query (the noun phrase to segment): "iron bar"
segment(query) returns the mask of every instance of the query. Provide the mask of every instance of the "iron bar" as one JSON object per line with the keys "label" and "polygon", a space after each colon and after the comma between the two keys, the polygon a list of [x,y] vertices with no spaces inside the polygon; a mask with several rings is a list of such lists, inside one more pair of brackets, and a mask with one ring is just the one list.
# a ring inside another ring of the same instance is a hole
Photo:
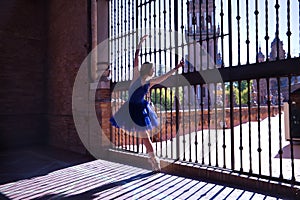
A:
{"label": "iron bar", "polygon": [[217,87],[217,83],[214,83],[214,108],[215,108],[214,112],[215,118],[214,117],[215,129],[215,135],[216,143],[215,141],[216,148],[215,146],[216,150],[216,167],[218,167],[219,166],[218,161],[218,117],[217,119],[218,115],[217,102],[218,98],[217,100],[218,95],[217,97],[218,90]]}
{"label": "iron bar", "polygon": [[232,16],[231,7],[232,7],[231,0],[228,0],[228,23],[229,39],[228,43],[229,41],[229,66],[232,67],[232,55],[233,51],[232,46],[232,39],[233,35],[231,34],[233,34],[232,29],[232,18],[231,14]]}
{"label": "iron bar", "polygon": [[275,8],[276,10],[276,29],[275,33],[276,43],[276,60],[279,60],[280,59],[279,55],[280,57],[279,52],[279,41],[280,43],[279,38],[279,10],[280,6],[278,2],[278,0],[276,0]]}
{"label": "iron bar", "polygon": [[215,15],[216,11],[215,13],[216,8],[215,4],[215,0],[213,0],[213,14],[211,24],[212,24],[213,32],[213,48],[214,64],[214,68],[216,67],[217,59],[216,61],[217,51],[217,44],[216,29],[215,22],[216,24],[216,17]]}
{"label": "iron bar", "polygon": [[225,85],[223,81],[222,85],[222,89],[223,103],[222,108],[223,112],[222,119],[223,139],[223,146],[222,144],[223,152],[223,168],[226,168],[226,139],[225,130],[227,125],[226,122],[226,114],[225,105],[227,100],[225,92]]}
{"label": "iron bar", "polygon": [[240,130],[240,148],[239,146],[240,154],[240,170],[242,173],[243,169],[243,139],[242,124],[243,124],[242,117],[242,100],[241,93],[242,89],[241,85],[241,81],[238,81],[239,91],[238,93],[239,97],[238,96],[239,100],[239,116],[240,126],[239,124]]}
{"label": "iron bar", "polygon": [[189,86],[187,87],[188,91],[188,103],[187,101],[188,105],[188,123],[189,139],[189,162],[192,162],[192,153],[191,155],[192,150],[191,147],[192,149],[191,140],[191,131],[192,133],[191,128],[191,96],[190,92],[191,94],[190,89],[191,89],[190,87],[192,86]]}
{"label": "iron bar", "polygon": [[267,54],[266,59],[267,63],[269,61],[269,57],[268,55],[269,53],[268,48],[269,44],[268,40],[269,42],[268,23],[268,0],[265,0],[265,25],[266,23],[265,30],[265,35],[266,33],[264,40],[265,38],[266,44],[266,56]]}
{"label": "iron bar", "polygon": [[208,127],[208,148],[209,164],[207,165],[211,166],[211,151],[212,153],[211,148],[211,129],[210,125],[211,121],[210,108],[211,104],[210,93],[211,93],[210,88],[210,84],[206,84],[207,90],[207,113],[208,119],[207,117]]}
{"label": "iron bar", "polygon": [[[290,135],[290,143],[291,159],[291,165],[292,171],[291,180],[293,184],[296,180],[295,175],[294,158],[294,144],[293,137],[290,132],[289,137]],[[284,113],[289,115],[289,122],[292,121],[291,111],[291,107],[292,101],[290,96],[291,94],[291,76],[289,76],[288,79],[289,86],[288,88],[289,94],[288,99],[289,97],[288,102],[289,105],[288,106],[289,114],[288,112]],[[288,130],[288,131],[292,131],[290,130],[292,129]]]}
{"label": "iron bar", "polygon": [[195,163],[198,163],[198,135],[197,137],[198,133],[198,130],[197,125],[198,127],[197,118],[197,85],[194,85],[194,89],[195,93],[194,98],[194,108],[195,106],[194,110],[195,114],[194,112],[194,121],[195,137],[195,143],[194,141],[195,149]]}
{"label": "iron bar", "polygon": [[256,79],[257,90],[257,94],[256,98],[257,102],[257,112],[258,128],[258,149],[257,149],[259,157],[259,163],[258,161],[259,167],[259,173],[261,176],[261,166],[262,168],[261,153],[262,150],[261,145],[261,135],[260,131],[261,131],[260,123],[261,119],[260,112],[260,79]]}
{"label": "iron bar", "polygon": [[258,47],[259,49],[258,44],[258,17],[259,13],[258,8],[258,2],[259,1],[255,0],[255,12],[254,10],[255,18],[255,25],[256,39],[255,38],[256,46],[256,63],[258,63],[258,55],[257,57],[258,53]]}
{"label": "iron bar", "polygon": [[250,52],[250,48],[249,43],[250,45],[249,34],[249,2],[250,1],[246,0],[246,32],[247,38],[245,42],[246,42],[247,48],[247,62],[245,63],[249,64],[250,62],[249,56]]}
{"label": "iron bar", "polygon": [[204,107],[203,92],[204,89],[203,84],[200,84],[200,95],[201,99],[200,97],[201,105],[201,131],[202,135],[201,139],[202,155],[202,164],[206,163],[204,161],[204,126],[203,128],[204,124]]}
{"label": "iron bar", "polygon": [[290,28],[290,0],[287,0],[287,29],[288,29],[286,34],[288,37],[288,48],[287,57],[288,59],[291,58],[291,33],[292,35]]}
{"label": "iron bar", "polygon": [[[209,21],[208,6],[208,0],[206,0],[206,17],[205,15],[206,19],[206,62],[207,64],[206,69],[209,69],[210,68],[209,63],[210,63],[209,60],[211,55],[210,54],[210,50],[209,31],[210,31],[209,28]],[[208,110],[209,112],[209,109]]]}
{"label": "iron bar", "polygon": [[234,101],[233,103],[234,98],[233,83],[231,80],[229,87],[230,85],[230,134],[231,142],[230,140],[231,150],[231,169],[235,169],[235,156],[234,149],[235,151],[234,144]]}
{"label": "iron bar", "polygon": [[[183,134],[182,139],[183,137],[183,161],[186,161],[186,136],[187,135]],[[186,115],[185,114],[185,99],[183,96],[182,101],[182,116]],[[182,129],[183,133],[187,132],[186,131],[185,126],[186,121],[185,123],[185,117],[182,117]],[[184,95],[185,91],[185,87],[183,86],[182,86],[182,92]]]}
{"label": "iron bar", "polygon": [[241,65],[241,48],[240,39],[241,41],[240,37],[241,39],[240,30],[240,22],[241,18],[240,13],[240,2],[241,1],[237,0],[237,15],[236,20],[237,18],[237,23],[238,39],[238,66]]}
{"label": "iron bar", "polygon": [[[221,20],[221,47],[222,51],[221,52],[223,57],[224,55],[224,15],[223,4],[223,0],[221,0],[221,14],[220,12]],[[224,65],[224,61],[222,61],[222,65],[221,68],[222,68],[226,67]]]}
{"label": "iron bar", "polygon": [[279,120],[279,149],[280,165],[280,173],[279,178],[283,179],[283,162],[282,158],[283,160],[282,153],[283,155],[282,144],[282,137],[281,120],[281,114],[282,116],[281,109],[281,92],[280,85],[281,87],[280,77],[275,78],[277,79],[277,90],[278,100],[277,98],[278,104]]}
{"label": "iron bar", "polygon": [[271,122],[271,105],[270,88],[270,79],[268,78],[266,79],[267,87],[267,97],[268,113],[268,133],[269,149],[269,173],[271,177],[272,175],[272,139]]}
{"label": "iron bar", "polygon": [[250,89],[250,80],[247,80],[247,84],[248,92],[247,90],[248,100],[248,124],[249,124],[248,126],[249,130],[248,128],[249,134],[249,161],[250,161],[249,172],[251,174],[253,173],[252,166],[252,147],[251,140],[252,142],[251,131],[251,106]]}

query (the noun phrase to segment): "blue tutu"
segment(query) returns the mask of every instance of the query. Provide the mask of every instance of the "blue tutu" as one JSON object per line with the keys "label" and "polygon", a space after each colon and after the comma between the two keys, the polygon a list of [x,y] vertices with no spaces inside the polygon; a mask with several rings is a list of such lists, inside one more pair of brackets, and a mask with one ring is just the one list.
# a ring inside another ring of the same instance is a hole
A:
{"label": "blue tutu", "polygon": [[157,116],[155,112],[149,102],[145,100],[145,96],[148,92],[150,84],[148,81],[145,85],[141,85],[141,78],[138,78],[132,85],[129,90],[129,100],[125,102],[115,114],[110,118],[110,122],[111,122],[113,126],[124,129],[128,131],[142,131],[151,130],[159,125]]}

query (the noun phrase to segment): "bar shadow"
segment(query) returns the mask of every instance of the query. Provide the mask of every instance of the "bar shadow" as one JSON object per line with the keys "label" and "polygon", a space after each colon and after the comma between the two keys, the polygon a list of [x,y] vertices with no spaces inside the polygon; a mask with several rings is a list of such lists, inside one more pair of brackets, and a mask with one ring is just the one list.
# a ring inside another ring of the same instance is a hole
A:
{"label": "bar shadow", "polygon": [[92,156],[81,155],[63,150],[57,149],[50,147],[43,146],[41,147],[33,147],[21,149],[10,151],[0,151],[0,185],[11,182],[42,176],[61,169],[66,168],[83,163],[95,160]]}
{"label": "bar shadow", "polygon": [[[282,150],[283,151],[282,156],[282,158],[287,159],[291,159],[291,146],[290,144],[285,146],[284,146]],[[294,159],[300,159],[300,143],[293,143],[293,149],[294,155]],[[278,154],[274,157],[276,158],[280,158],[280,154]]]}
{"label": "bar shadow", "polygon": [[102,186],[92,189],[82,193],[74,195],[68,195],[60,194],[46,195],[35,199],[38,199],[36,200],[53,199],[71,199],[73,200],[92,199],[96,197],[95,194],[114,188],[120,186],[122,186],[131,182],[134,181],[149,177],[155,174],[155,172],[149,172],[147,173],[139,174],[135,176],[125,179],[118,181],[117,181],[102,185]]}

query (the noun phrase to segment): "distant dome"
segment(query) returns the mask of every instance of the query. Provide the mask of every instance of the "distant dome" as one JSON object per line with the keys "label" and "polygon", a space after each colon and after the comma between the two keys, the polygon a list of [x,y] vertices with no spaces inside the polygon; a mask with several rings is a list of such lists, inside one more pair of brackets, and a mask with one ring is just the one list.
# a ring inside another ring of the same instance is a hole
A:
{"label": "distant dome", "polygon": [[277,45],[277,41],[279,40],[279,45],[283,45],[283,43],[279,38],[275,37],[271,43],[271,47],[275,45]]}
{"label": "distant dome", "polygon": [[261,47],[259,47],[259,51],[257,55],[258,60],[259,62],[263,62],[265,58],[265,56],[261,51]]}

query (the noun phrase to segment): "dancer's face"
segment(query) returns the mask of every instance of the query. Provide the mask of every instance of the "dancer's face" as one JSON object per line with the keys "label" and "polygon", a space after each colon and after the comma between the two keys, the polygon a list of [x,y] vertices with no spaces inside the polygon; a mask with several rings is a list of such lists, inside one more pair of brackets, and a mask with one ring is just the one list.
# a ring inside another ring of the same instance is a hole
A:
{"label": "dancer's face", "polygon": [[154,68],[152,67],[149,71],[148,76],[151,76],[149,77],[153,76],[154,72]]}

